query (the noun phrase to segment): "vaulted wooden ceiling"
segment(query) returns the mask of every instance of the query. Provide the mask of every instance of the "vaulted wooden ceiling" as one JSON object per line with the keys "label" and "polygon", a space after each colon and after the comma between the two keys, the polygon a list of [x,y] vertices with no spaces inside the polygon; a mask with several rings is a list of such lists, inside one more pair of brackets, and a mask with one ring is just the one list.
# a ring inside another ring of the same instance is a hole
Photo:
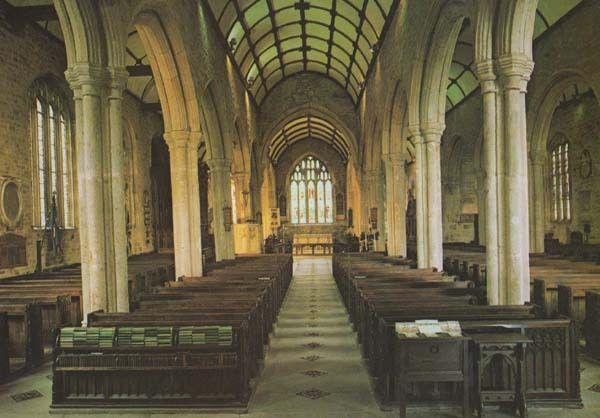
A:
{"label": "vaulted wooden ceiling", "polygon": [[320,73],[332,78],[344,88],[356,103],[363,89],[372,63],[385,32],[386,24],[392,17],[399,0],[209,0],[209,4],[220,29],[230,48],[235,62],[251,93],[259,104],[278,82],[298,72],[309,71]]}
{"label": "vaulted wooden ceiling", "polygon": [[317,148],[319,145],[316,141],[322,142],[322,145],[327,145],[336,150],[344,161],[348,160],[350,152],[350,145],[347,138],[331,123],[326,120],[310,114],[306,116],[297,118],[287,123],[275,136],[270,143],[268,153],[270,160],[275,164],[286,149],[298,141],[307,140],[314,140]]}

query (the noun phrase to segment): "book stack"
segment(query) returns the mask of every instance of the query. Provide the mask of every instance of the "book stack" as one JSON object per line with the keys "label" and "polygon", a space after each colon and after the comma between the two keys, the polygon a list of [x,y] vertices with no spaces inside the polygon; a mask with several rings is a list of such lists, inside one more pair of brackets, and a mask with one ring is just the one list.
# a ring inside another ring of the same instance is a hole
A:
{"label": "book stack", "polygon": [[231,325],[222,327],[218,326],[187,326],[179,328],[179,345],[198,345],[211,344],[227,346],[232,344],[233,333]]}
{"label": "book stack", "polygon": [[115,333],[115,328],[78,328],[71,327],[67,328],[62,328],[60,336],[60,345],[64,348],[70,348],[88,346],[103,348],[112,347]]}
{"label": "book stack", "polygon": [[219,340],[218,344],[222,346],[230,346],[232,343],[233,335],[233,331],[231,326],[221,326],[223,327],[219,327]]}
{"label": "book stack", "polygon": [[147,347],[159,347],[172,346],[172,327],[154,327],[150,328],[145,328],[145,332],[144,345]]}
{"label": "book stack", "polygon": [[133,327],[121,327],[118,331],[117,341],[119,346],[138,347],[144,347],[145,328]]}
{"label": "book stack", "polygon": [[114,327],[110,328],[99,328],[99,347],[102,348],[106,348],[113,347],[114,343],[114,339],[116,330]]}

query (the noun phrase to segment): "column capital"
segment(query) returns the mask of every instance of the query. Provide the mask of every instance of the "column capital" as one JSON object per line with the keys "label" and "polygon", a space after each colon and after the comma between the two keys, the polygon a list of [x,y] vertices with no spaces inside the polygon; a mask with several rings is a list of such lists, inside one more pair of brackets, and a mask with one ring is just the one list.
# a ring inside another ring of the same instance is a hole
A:
{"label": "column capital", "polygon": [[363,181],[366,182],[376,181],[376,180],[378,176],[378,171],[376,170],[367,170],[369,171],[365,171],[363,175]]}
{"label": "column capital", "polygon": [[222,158],[213,158],[206,161],[206,162],[211,172],[221,172],[225,171],[230,173],[231,171],[231,161],[230,159]]}
{"label": "column capital", "polygon": [[406,154],[403,152],[395,152],[387,155],[388,161],[394,165],[404,164],[406,159]]}
{"label": "column capital", "polygon": [[501,79],[505,88],[512,90],[519,90],[523,92],[526,92],[527,83],[529,82],[534,66],[534,62],[529,58],[523,55],[518,55],[507,55],[499,57],[497,61]]}
{"label": "column capital", "polygon": [[441,137],[445,129],[445,124],[437,122],[426,122],[422,127],[421,131],[424,138],[424,143],[435,142],[441,142]]}
{"label": "column capital", "polygon": [[414,138],[418,138],[422,137],[422,135],[421,126],[418,124],[412,124],[414,125],[409,125],[407,128],[411,137]]}
{"label": "column capital", "polygon": [[65,72],[65,76],[72,89],[78,94],[89,95],[99,95],[103,87],[106,87],[108,79],[106,68],[101,66],[94,65],[87,63],[78,63],[68,68]]}
{"label": "column capital", "polygon": [[241,172],[236,172],[232,173],[232,178],[236,181],[246,181],[250,176],[250,172],[246,171],[239,171]]}
{"label": "column capital", "polygon": [[165,141],[170,149],[177,147],[195,147],[197,148],[200,144],[200,140],[201,136],[200,132],[191,131],[183,130],[179,130],[175,131],[170,131],[163,134]]}
{"label": "column capital", "polygon": [[494,67],[494,61],[490,59],[488,60],[482,61],[475,63],[474,68],[475,68],[475,72],[480,82],[481,87],[483,95],[484,94],[498,91],[496,84],[497,79]]}
{"label": "column capital", "polygon": [[125,68],[126,67],[108,67],[109,81],[109,85],[111,90],[110,95],[111,98],[122,98],[122,92],[126,89],[129,76],[129,74]]}

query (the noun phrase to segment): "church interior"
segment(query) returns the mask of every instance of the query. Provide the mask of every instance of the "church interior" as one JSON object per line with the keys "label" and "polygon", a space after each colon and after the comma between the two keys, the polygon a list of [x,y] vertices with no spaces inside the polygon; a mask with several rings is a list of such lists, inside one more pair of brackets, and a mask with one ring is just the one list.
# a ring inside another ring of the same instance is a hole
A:
{"label": "church interior", "polygon": [[600,0],[0,0],[0,417],[107,414],[128,417],[171,416],[275,418],[326,417],[600,417],[600,220],[600,44]]}

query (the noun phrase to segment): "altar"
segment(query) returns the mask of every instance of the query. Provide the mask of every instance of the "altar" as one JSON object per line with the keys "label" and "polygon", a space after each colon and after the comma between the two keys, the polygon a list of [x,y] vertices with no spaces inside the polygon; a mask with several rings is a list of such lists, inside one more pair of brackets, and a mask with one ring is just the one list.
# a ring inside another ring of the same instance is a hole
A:
{"label": "altar", "polygon": [[293,255],[331,255],[333,252],[333,239],[332,234],[316,233],[310,234],[295,234],[293,240]]}

